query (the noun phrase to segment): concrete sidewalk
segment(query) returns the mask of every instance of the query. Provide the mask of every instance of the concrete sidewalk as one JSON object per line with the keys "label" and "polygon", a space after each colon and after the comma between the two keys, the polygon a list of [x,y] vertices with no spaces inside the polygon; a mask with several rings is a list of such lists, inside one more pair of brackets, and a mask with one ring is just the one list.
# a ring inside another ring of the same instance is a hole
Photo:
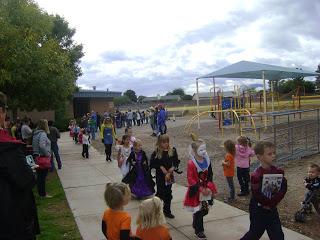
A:
{"label": "concrete sidewalk", "polygon": [[[101,221],[102,215],[106,207],[103,196],[105,186],[107,182],[121,181],[121,175],[115,160],[111,163],[106,163],[105,157],[92,147],[89,149],[90,159],[83,159],[81,155],[82,146],[74,143],[67,133],[63,133],[59,143],[61,156],[63,163],[63,167],[58,173],[71,209],[75,218],[81,234],[84,240],[100,240],[105,239],[101,231]],[[227,240],[233,240],[238,239],[249,229],[249,217],[247,213],[243,211],[218,201],[215,201],[214,205],[210,212],[204,219],[205,232],[208,239]],[[182,207],[182,203],[186,188],[175,183],[173,190],[172,212],[177,217],[173,220],[167,219],[168,226],[171,234],[174,240],[195,239],[192,225],[192,214],[186,211]],[[140,202],[136,200],[132,200],[125,209],[132,215],[132,230],[135,234],[136,226],[135,222],[138,212],[138,207]],[[296,240],[311,240],[309,238],[293,231],[284,228],[285,235],[285,239]],[[268,239],[266,233],[262,239]]]}

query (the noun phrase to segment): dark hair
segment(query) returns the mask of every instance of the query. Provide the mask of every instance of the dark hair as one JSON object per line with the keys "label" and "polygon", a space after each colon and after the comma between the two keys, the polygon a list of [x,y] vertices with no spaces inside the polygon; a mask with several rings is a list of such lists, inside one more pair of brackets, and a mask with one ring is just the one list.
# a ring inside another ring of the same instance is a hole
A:
{"label": "dark hair", "polygon": [[226,140],[224,143],[224,147],[226,151],[234,156],[236,151],[235,144],[232,140]]}
{"label": "dark hair", "polygon": [[316,164],[313,163],[309,165],[309,169],[310,168],[316,169],[319,173],[320,171],[320,166]]}
{"label": "dark hair", "polygon": [[8,109],[7,104],[7,98],[5,94],[1,92],[0,93],[0,108],[1,106],[2,110],[6,110]]}
{"label": "dark hair", "polygon": [[131,129],[131,127],[126,127],[125,130],[125,134],[127,134],[129,129]]}
{"label": "dark hair", "polygon": [[55,123],[51,120],[48,121],[48,126],[53,126],[53,123]]}
{"label": "dark hair", "polygon": [[121,144],[124,145],[125,140],[130,137],[126,134],[122,136],[122,139]]}
{"label": "dark hair", "polygon": [[260,141],[258,142],[257,142],[254,148],[255,154],[258,155],[263,155],[266,148],[275,148],[275,147],[274,143],[267,141]]}
{"label": "dark hair", "polygon": [[247,145],[248,147],[248,138],[244,136],[239,136],[237,139],[238,144],[239,144],[246,147]]}

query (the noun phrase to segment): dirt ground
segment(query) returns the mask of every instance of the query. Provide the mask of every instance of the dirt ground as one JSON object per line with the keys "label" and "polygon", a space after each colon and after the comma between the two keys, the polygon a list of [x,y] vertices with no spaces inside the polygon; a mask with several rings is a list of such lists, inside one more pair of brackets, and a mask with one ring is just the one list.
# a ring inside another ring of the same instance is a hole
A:
{"label": "dirt ground", "polygon": [[[290,161],[281,164],[285,171],[285,175],[288,181],[288,192],[278,207],[280,216],[283,226],[306,235],[316,240],[320,240],[320,218],[315,212],[310,216],[305,224],[294,222],[294,214],[300,207],[300,203],[303,199],[305,190],[303,183],[303,179],[306,175],[307,170],[309,163],[315,163],[320,164],[320,154],[308,157]],[[218,192],[217,199],[222,200],[229,195],[226,181],[224,177],[221,162],[224,155],[223,143],[227,138],[235,140],[238,135],[232,129],[225,131],[223,136],[212,119],[207,118],[201,122],[201,129],[198,135],[206,141],[208,153],[212,162],[214,177],[214,181],[218,188]],[[168,133],[170,137],[171,145],[176,147],[181,161],[180,169],[183,170],[183,174],[176,176],[176,182],[182,185],[186,185],[186,163],[188,160],[188,150],[191,139],[186,133],[184,128],[190,117],[179,118],[175,121],[167,121]],[[141,126],[133,126],[133,135],[142,140],[144,149],[149,157],[155,147],[156,138],[151,136],[151,130],[150,125],[145,124]],[[248,212],[248,204],[251,196],[245,197],[238,197],[235,202],[230,205],[234,206]],[[101,143],[100,139],[93,141],[93,146],[104,154],[104,147]],[[234,180],[237,193],[239,190],[239,185],[236,176]],[[116,133],[120,139],[124,131],[123,128]],[[252,159],[255,166],[256,164],[256,159]],[[196,131],[195,125],[191,131]]]}

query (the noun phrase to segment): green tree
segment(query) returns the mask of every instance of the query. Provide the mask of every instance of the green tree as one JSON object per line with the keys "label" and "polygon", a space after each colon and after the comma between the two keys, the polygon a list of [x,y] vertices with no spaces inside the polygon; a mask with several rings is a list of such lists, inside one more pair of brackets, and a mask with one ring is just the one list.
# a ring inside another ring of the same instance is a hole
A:
{"label": "green tree", "polygon": [[173,92],[169,92],[165,95],[178,95],[182,98],[185,94],[184,90],[181,88],[177,88],[172,91]]}
{"label": "green tree", "polygon": [[181,97],[183,101],[184,100],[192,100],[193,96],[192,98],[192,95],[185,95]]}
{"label": "green tree", "polygon": [[315,89],[315,83],[311,81],[307,81],[302,78],[296,78],[298,79],[286,80],[281,80],[279,83],[279,92],[282,93],[289,93],[296,94],[296,92],[299,86],[305,89],[306,93],[314,93]]}
{"label": "green tree", "polygon": [[138,102],[142,102],[143,99],[147,97],[145,96],[140,95],[137,100]]}
{"label": "green tree", "polygon": [[115,106],[120,106],[126,104],[131,103],[131,102],[130,98],[126,95],[122,95],[124,96],[115,97],[113,101]]}
{"label": "green tree", "polygon": [[57,15],[53,16],[39,9],[38,5],[31,0],[0,0],[0,89],[7,94],[9,107],[15,112],[18,108],[22,110],[49,110],[57,108],[73,95],[77,78],[81,75],[81,70],[79,66],[80,60],[83,55],[81,45],[74,44],[72,37],[74,34],[74,29],[69,29],[68,24],[64,19]]}
{"label": "green tree", "polygon": [[129,98],[132,102],[137,102],[137,97],[135,91],[134,91],[130,89],[126,91],[122,94],[128,96]]}

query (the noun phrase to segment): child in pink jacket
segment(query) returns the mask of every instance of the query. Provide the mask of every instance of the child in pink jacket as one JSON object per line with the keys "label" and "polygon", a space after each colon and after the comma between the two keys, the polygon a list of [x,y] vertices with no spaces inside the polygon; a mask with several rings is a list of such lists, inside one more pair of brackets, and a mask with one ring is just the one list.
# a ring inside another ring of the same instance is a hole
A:
{"label": "child in pink jacket", "polygon": [[243,136],[239,136],[237,139],[236,149],[235,160],[237,168],[237,176],[241,190],[241,192],[237,195],[240,196],[245,196],[249,194],[250,169],[250,157],[254,156],[255,154],[253,150],[251,149],[248,138]]}

